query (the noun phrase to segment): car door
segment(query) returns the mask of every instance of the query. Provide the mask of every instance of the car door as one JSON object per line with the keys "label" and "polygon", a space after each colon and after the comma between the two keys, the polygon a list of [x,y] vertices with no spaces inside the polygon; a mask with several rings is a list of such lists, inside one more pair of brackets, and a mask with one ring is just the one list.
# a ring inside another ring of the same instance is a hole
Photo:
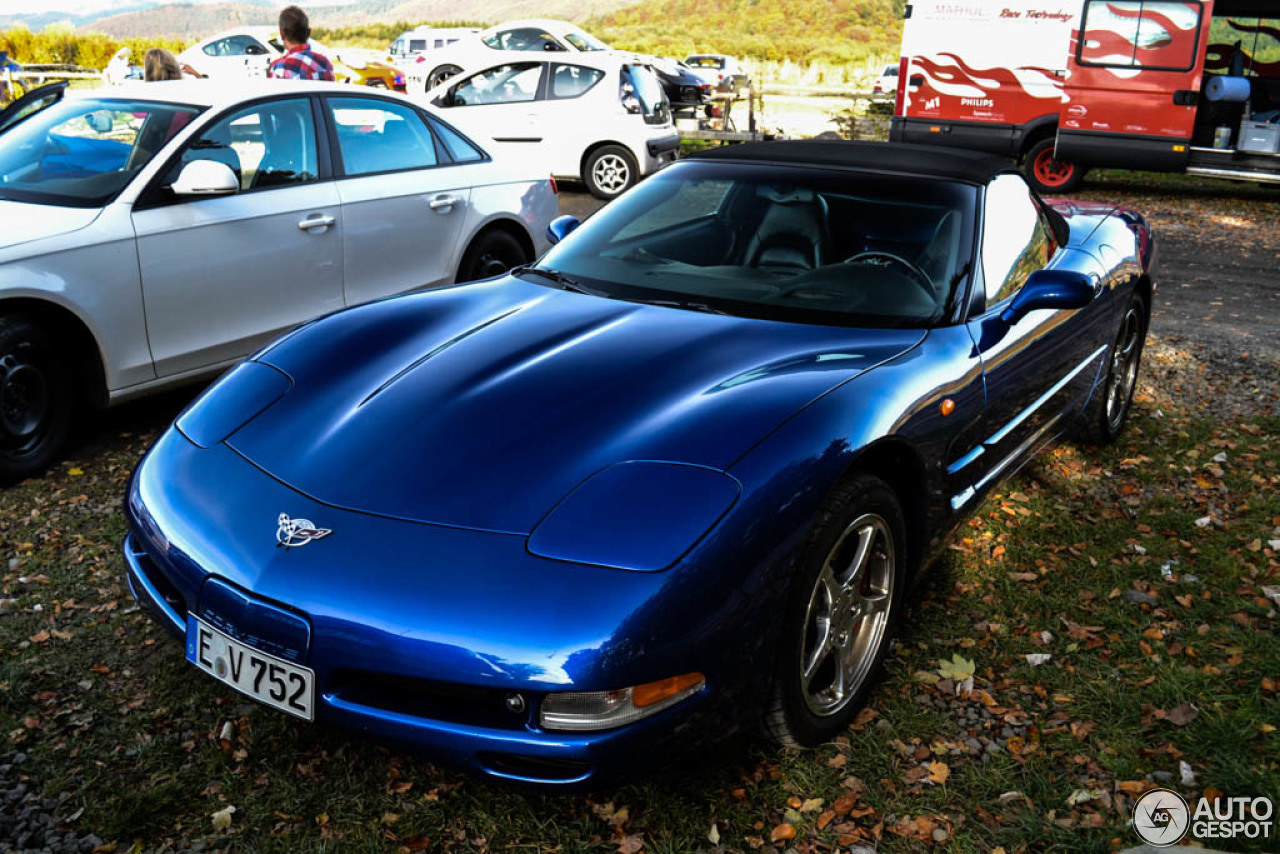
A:
{"label": "car door", "polygon": [[0,111],[0,134],[4,132],[32,115],[57,103],[61,100],[68,85],[64,80],[42,86],[16,99]]}
{"label": "car door", "polygon": [[566,62],[551,62],[549,66],[545,95],[538,103],[538,123],[543,135],[543,145],[548,154],[550,169],[555,175],[578,175],[582,166],[582,156],[588,145],[617,132],[604,129],[603,124],[617,124],[617,115],[602,116],[595,95],[607,76],[602,70]]}
{"label": "car door", "polygon": [[469,210],[471,173],[442,155],[422,114],[407,104],[376,97],[346,96],[325,98],[333,130],[341,175],[337,188],[343,205],[345,298],[348,306],[404,291],[450,283],[454,275],[458,240]]}
{"label": "car door", "polygon": [[448,89],[441,106],[451,111],[456,110],[458,119],[467,129],[482,133],[501,143],[542,147],[547,128],[540,118],[543,105],[538,102],[542,93],[545,62],[515,62],[492,67],[466,77]]}
{"label": "car door", "polygon": [[1101,265],[1086,252],[1059,245],[1051,216],[1017,173],[999,175],[985,188],[980,259],[984,290],[980,312],[967,323],[982,361],[987,393],[981,444],[970,451],[973,487],[978,493],[995,482],[996,478],[1058,433],[1082,405],[1098,374],[1106,349],[1104,300],[1096,299],[1087,307],[1075,310],[1035,309],[1012,324],[1000,317],[1032,272],[1042,269],[1070,269],[1090,275],[1101,296]]}
{"label": "car door", "polygon": [[[268,100],[227,112],[198,133],[152,187],[145,192],[133,214],[149,339],[158,377],[179,374],[244,356],[286,329],[342,306],[342,221],[337,189],[320,157],[313,100],[305,96]],[[216,159],[232,168],[240,180],[240,192],[216,197],[175,197],[167,188],[187,162]]]}

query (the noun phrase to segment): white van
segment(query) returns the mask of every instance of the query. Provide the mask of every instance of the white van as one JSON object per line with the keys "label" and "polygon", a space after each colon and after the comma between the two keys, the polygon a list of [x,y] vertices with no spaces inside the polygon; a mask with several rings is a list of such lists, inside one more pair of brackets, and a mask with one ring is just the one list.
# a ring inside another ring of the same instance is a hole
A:
{"label": "white van", "polygon": [[470,28],[466,27],[450,28],[421,27],[403,32],[391,45],[389,51],[397,61],[407,61],[433,50],[437,50],[479,32],[480,28]]}

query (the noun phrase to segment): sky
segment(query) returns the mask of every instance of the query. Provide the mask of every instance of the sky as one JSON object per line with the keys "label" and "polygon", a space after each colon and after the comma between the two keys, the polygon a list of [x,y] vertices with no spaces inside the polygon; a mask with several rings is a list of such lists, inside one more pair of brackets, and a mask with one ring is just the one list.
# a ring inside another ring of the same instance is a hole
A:
{"label": "sky", "polygon": [[[84,15],[112,11],[123,8],[147,5],[159,5],[163,2],[172,2],[172,0],[0,0],[0,16],[15,14],[27,14],[47,12],[62,12],[71,15]],[[340,5],[344,0],[325,0],[324,5]],[[181,0],[188,3],[218,2],[218,0]]]}

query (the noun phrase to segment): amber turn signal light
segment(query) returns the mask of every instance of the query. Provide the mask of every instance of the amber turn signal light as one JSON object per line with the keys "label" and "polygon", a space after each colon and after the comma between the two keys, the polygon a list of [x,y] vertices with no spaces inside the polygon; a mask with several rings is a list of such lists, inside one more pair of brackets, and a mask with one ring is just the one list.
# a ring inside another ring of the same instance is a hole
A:
{"label": "amber turn signal light", "polygon": [[638,707],[648,707],[693,688],[700,686],[706,681],[701,673],[689,673],[682,675],[668,678],[636,686],[632,693],[632,703]]}

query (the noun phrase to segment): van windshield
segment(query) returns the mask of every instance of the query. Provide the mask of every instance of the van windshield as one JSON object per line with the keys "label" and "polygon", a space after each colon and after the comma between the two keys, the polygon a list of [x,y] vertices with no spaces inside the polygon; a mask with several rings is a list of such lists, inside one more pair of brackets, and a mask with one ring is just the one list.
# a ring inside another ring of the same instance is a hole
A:
{"label": "van windshield", "polygon": [[64,100],[22,122],[7,133],[0,149],[0,199],[76,207],[97,207],[107,204],[184,127],[200,112],[199,108],[178,104],[105,98],[80,98]]}

